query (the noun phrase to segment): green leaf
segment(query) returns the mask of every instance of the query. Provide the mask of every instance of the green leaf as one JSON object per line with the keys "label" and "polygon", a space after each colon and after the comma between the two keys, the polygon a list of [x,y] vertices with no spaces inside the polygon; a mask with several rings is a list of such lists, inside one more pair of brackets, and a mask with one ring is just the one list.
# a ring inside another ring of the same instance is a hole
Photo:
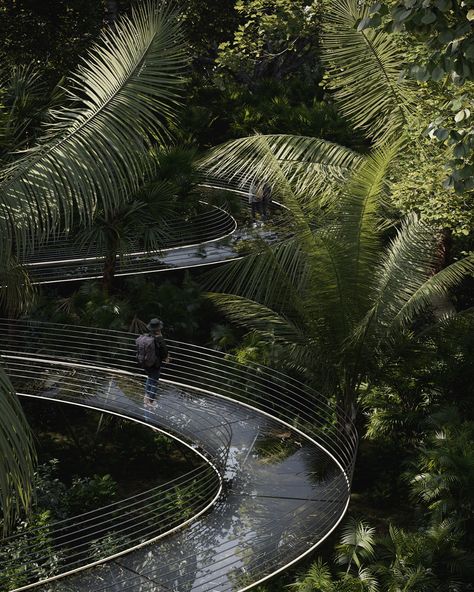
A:
{"label": "green leaf", "polygon": [[451,7],[451,1],[449,0],[435,0],[435,6],[442,12],[447,12]]}
{"label": "green leaf", "polygon": [[377,14],[381,10],[382,6],[383,5],[379,2],[377,2],[370,7],[369,12],[370,15]]}
{"label": "green leaf", "polygon": [[362,19],[361,20],[357,27],[357,31],[361,31],[370,27],[371,25],[371,17],[366,17]]}
{"label": "green leaf", "polygon": [[467,45],[466,41],[463,45],[463,49],[464,55],[467,59],[472,60],[474,60],[474,43],[471,39],[470,41]]}
{"label": "green leaf", "polygon": [[421,20],[423,24],[430,24],[436,21],[436,14],[432,11],[428,9],[426,9],[424,14]]}
{"label": "green leaf", "polygon": [[412,13],[412,9],[398,8],[393,11],[393,18],[396,23],[401,23],[405,21]]}
{"label": "green leaf", "polygon": [[442,79],[446,74],[446,73],[443,68],[439,65],[438,65],[432,70],[431,75],[432,80],[436,82]]}
{"label": "green leaf", "polygon": [[416,65],[412,66],[410,70],[411,74],[415,77],[417,81],[421,82],[425,82],[430,79],[430,74],[426,66]]}
{"label": "green leaf", "polygon": [[440,32],[438,36],[438,41],[442,44],[447,44],[451,42],[454,38],[454,36],[451,30],[449,29],[445,29]]}
{"label": "green leaf", "polygon": [[315,200],[320,198],[323,190],[334,183],[338,183],[347,178],[350,173],[362,160],[360,155],[336,144],[315,138],[300,136],[278,135],[257,135],[250,137],[231,141],[217,148],[201,162],[200,166],[206,176],[215,177],[236,183],[243,180],[264,179],[271,184],[281,200],[290,207],[300,210],[304,225],[304,209]]}
{"label": "green leaf", "polygon": [[0,357],[0,497],[0,508],[3,514],[5,533],[11,525],[16,515],[22,508],[28,510],[31,504],[33,493],[33,475],[35,455],[32,435],[15,392],[6,374]]}
{"label": "green leaf", "polygon": [[469,154],[469,150],[466,146],[461,143],[458,143],[454,148],[453,153],[455,157],[460,159],[465,157],[465,156]]}
{"label": "green leaf", "polygon": [[445,141],[449,136],[449,130],[445,128],[439,128],[434,131],[433,135],[440,141]]}

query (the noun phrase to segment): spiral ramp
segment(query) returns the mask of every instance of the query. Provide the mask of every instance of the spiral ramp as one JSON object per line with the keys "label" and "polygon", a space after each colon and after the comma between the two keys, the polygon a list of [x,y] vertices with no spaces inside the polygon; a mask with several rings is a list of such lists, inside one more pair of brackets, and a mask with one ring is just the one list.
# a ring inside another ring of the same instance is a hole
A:
{"label": "spiral ramp", "polygon": [[[303,384],[276,371],[257,365],[241,365],[233,358],[211,349],[168,340],[172,359],[162,375],[157,406],[151,410],[143,404],[144,377],[135,365],[134,334],[83,327],[0,319],[0,356],[19,396],[40,399],[45,405],[70,404],[118,416],[166,434],[190,449],[196,456],[196,466],[181,477],[129,498],[55,524],[44,533],[39,528],[24,531],[6,541],[22,551],[21,585],[4,589],[14,591],[33,589],[46,592],[244,592],[282,571],[313,551],[337,527],[347,509],[357,443],[356,428],[342,411]],[[67,273],[86,260],[84,273],[73,272],[73,279],[96,277],[83,253],[69,261],[67,238],[63,238],[30,264],[37,269],[36,284],[68,280]],[[196,238],[214,245],[236,231],[237,223],[224,208],[209,211],[223,222]],[[142,253],[136,256],[123,275],[169,268]],[[198,243],[171,245],[179,261],[170,267],[186,267]],[[7,557],[0,562],[0,573],[8,574],[12,560]],[[236,257],[224,249],[215,260],[221,262]],[[100,252],[88,256],[96,266],[101,264]],[[51,553],[58,558],[54,567],[50,563]],[[186,243],[189,235],[186,231],[179,240]]]}

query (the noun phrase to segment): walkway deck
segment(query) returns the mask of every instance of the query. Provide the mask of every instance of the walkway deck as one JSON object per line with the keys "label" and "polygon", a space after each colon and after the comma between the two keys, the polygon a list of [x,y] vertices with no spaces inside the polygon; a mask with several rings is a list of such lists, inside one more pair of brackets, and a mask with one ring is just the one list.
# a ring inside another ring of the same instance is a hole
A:
{"label": "walkway deck", "polygon": [[[212,465],[218,477],[208,493],[208,507],[196,517],[170,533],[133,551],[111,558],[100,565],[37,587],[44,592],[158,592],[233,592],[246,590],[289,566],[316,547],[340,522],[347,506],[356,441],[353,426],[348,422],[344,428],[336,429],[334,412],[318,396],[299,383],[262,367],[244,367],[212,350],[171,342],[173,362],[163,377],[158,406],[152,411],[144,409],[142,403],[143,378],[133,368],[133,335],[72,327],[0,321],[3,336],[0,345],[7,368],[20,393],[106,410],[160,429],[190,445]],[[63,346],[59,352],[47,352],[54,339]],[[20,335],[24,351],[13,351],[12,342],[18,344]],[[102,351],[107,351],[108,367],[105,367]]]}

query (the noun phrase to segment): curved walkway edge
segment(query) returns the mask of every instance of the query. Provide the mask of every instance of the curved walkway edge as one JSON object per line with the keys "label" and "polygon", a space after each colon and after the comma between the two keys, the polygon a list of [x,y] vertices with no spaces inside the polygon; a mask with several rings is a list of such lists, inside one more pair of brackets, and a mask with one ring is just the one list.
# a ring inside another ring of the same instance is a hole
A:
{"label": "curved walkway edge", "polygon": [[[105,410],[161,430],[182,441],[205,461],[189,482],[189,496],[182,496],[189,514],[181,512],[179,524],[172,525],[173,516],[163,506],[164,495],[155,496],[157,520],[150,519],[149,497],[135,504],[123,540],[138,541],[139,524],[146,529],[162,527],[162,532],[126,549],[100,565],[82,564],[81,570],[58,581],[45,582],[35,588],[47,592],[154,592],[159,591],[192,592],[244,592],[283,570],[315,549],[337,527],[347,508],[358,437],[351,421],[304,385],[273,370],[256,365],[243,366],[227,355],[194,345],[169,341],[173,361],[163,374],[157,408],[144,409],[142,402],[144,380],[134,362],[134,334],[89,328],[22,321],[0,320],[0,355],[19,393],[45,399],[45,405],[55,401]],[[115,530],[123,534],[124,518]]]}

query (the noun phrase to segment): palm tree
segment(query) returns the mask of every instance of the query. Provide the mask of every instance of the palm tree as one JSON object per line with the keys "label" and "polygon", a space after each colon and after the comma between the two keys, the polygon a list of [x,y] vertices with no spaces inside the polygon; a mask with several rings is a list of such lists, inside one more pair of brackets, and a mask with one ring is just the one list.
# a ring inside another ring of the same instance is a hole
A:
{"label": "palm tree", "polygon": [[[225,293],[210,295],[215,304],[234,322],[258,333],[264,339],[284,348],[286,353],[280,363],[307,375],[328,397],[334,395],[338,403],[353,415],[361,384],[369,382],[383,366],[396,360],[398,345],[413,337],[415,320],[424,319],[423,327],[436,321],[430,314],[433,302],[474,271],[474,257],[461,260],[438,272],[441,233],[416,216],[409,217],[397,226],[388,224],[387,171],[400,146],[381,147],[363,159],[347,150],[320,140],[282,136],[257,136],[236,141],[217,149],[203,164],[214,175],[230,178],[240,175],[265,179],[273,186],[275,195],[290,209],[294,221],[293,236],[278,246],[264,248],[261,252],[231,264],[217,274],[211,287]],[[393,237],[386,241],[387,230]]]}
{"label": "palm tree", "polygon": [[338,551],[336,562],[340,565],[347,566],[345,571],[333,576],[330,568],[319,559],[311,565],[307,573],[290,586],[297,592],[379,592],[380,588],[372,566],[375,556],[375,529],[362,522],[351,518],[343,528],[340,542],[337,547]]}
{"label": "palm tree", "polygon": [[454,547],[459,538],[452,524],[446,521],[430,529],[410,532],[389,525],[387,536],[375,535],[375,529],[362,521],[350,519],[343,528],[340,542],[337,546],[336,563],[347,569],[337,573],[319,559],[290,587],[297,592],[422,592],[457,589],[463,589],[464,583],[468,581],[472,568],[472,559],[469,554]]}
{"label": "palm tree", "polygon": [[0,159],[4,161],[13,157],[12,153],[29,146],[37,132],[39,126],[44,119],[47,110],[55,100],[60,93],[59,89],[55,89],[52,93],[48,93],[47,87],[43,80],[32,64],[26,65],[14,66],[8,71],[0,71],[0,99],[2,107],[0,111]]}
{"label": "palm tree", "polygon": [[[211,295],[214,302],[236,322],[259,333],[262,337],[286,348],[283,364],[307,375],[329,396],[335,394],[337,400],[347,411],[353,411],[360,385],[375,375],[380,368],[396,360],[398,344],[413,338],[414,321],[437,322],[431,314],[454,286],[473,271],[473,257],[444,268],[444,234],[415,215],[390,228],[390,194],[387,180],[390,167],[401,148],[406,149],[405,133],[413,118],[414,93],[412,83],[403,77],[403,54],[390,34],[357,26],[369,15],[369,6],[356,0],[333,0],[325,13],[322,56],[329,74],[329,84],[342,111],[376,146],[372,154],[364,158],[344,148],[318,139],[287,136],[257,136],[231,142],[217,149],[202,164],[207,173],[227,179],[264,179],[273,186],[275,194],[291,212],[294,222],[294,237],[281,245],[232,264],[218,276],[212,287],[231,294]],[[442,314],[455,314],[446,308]]]}
{"label": "palm tree", "polygon": [[322,61],[328,75],[328,88],[333,91],[333,96],[340,111],[347,118],[372,141],[379,145],[391,142],[395,138],[404,133],[413,119],[413,112],[416,102],[415,83],[406,77],[403,71],[405,56],[394,36],[382,30],[369,28],[365,29],[364,24],[370,17],[371,4],[352,0],[330,0],[323,19],[322,50]]}
{"label": "palm tree", "polygon": [[173,209],[173,189],[169,183],[151,182],[145,186],[136,194],[132,200],[120,203],[106,210],[101,208],[97,211],[90,226],[81,230],[79,243],[81,248],[93,247],[100,253],[104,253],[103,274],[102,282],[105,295],[111,295],[118,261],[124,255],[138,250],[146,252],[157,251],[162,245],[167,235],[167,226],[166,221]]}
{"label": "palm tree", "polygon": [[[116,22],[113,29],[106,29],[76,71],[66,83],[66,105],[49,113],[34,142],[21,152],[9,154],[0,173],[0,260],[4,268],[11,268],[9,245],[14,244],[16,253],[23,253],[58,228],[69,229],[75,219],[87,222],[98,208],[107,214],[138,191],[143,181],[143,156],[150,144],[164,142],[168,137],[167,122],[174,120],[180,104],[180,90],[187,61],[181,30],[175,11],[164,3],[160,5],[147,0],[139,5],[130,18],[124,17]],[[10,524],[17,506],[27,507],[30,499],[33,457],[25,420],[4,370],[0,369],[0,387],[2,412],[0,416],[0,444],[2,451],[0,466],[0,501],[6,525]],[[6,294],[3,281],[0,293]]]}
{"label": "palm tree", "polygon": [[195,163],[196,157],[195,150],[176,147],[164,146],[158,153],[154,149],[146,158],[147,177],[139,191],[122,203],[115,204],[106,212],[103,207],[97,210],[90,226],[86,228],[80,227],[79,240],[75,241],[82,251],[92,249],[100,254],[104,254],[103,276],[102,280],[105,296],[111,293],[118,262],[125,254],[139,251],[145,253],[157,252],[168,238],[181,238],[174,235],[169,225],[170,220],[185,221],[200,211],[199,199],[202,195],[197,186],[198,176]]}

